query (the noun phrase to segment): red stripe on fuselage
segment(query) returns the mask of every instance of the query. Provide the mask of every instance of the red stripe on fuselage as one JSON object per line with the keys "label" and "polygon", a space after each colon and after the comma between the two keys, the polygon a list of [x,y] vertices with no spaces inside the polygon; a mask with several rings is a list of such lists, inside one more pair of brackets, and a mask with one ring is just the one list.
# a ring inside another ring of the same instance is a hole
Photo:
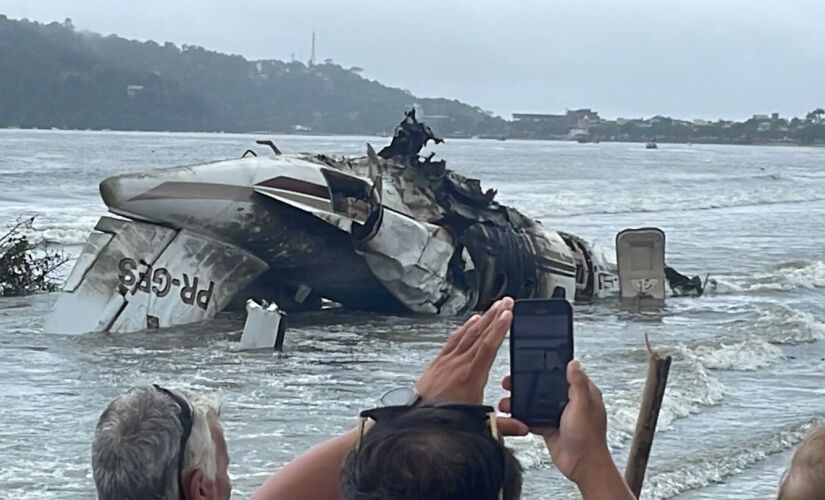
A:
{"label": "red stripe on fuselage", "polygon": [[257,186],[273,188],[300,193],[329,200],[330,196],[329,189],[325,186],[315,184],[305,181],[288,177],[280,176],[258,183]]}

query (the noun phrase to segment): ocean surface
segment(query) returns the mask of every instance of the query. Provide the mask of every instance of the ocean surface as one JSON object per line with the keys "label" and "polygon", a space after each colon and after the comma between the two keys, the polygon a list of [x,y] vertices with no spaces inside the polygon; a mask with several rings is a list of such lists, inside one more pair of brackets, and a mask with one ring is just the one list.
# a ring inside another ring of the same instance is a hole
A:
{"label": "ocean surface", "polygon": [[[647,333],[657,350],[674,358],[644,491],[644,499],[772,498],[793,447],[810,427],[825,421],[825,149],[661,144],[658,150],[646,150],[643,144],[449,140],[433,150],[454,169],[498,190],[498,198],[541,220],[546,227],[576,233],[612,253],[615,233],[627,227],[658,226],[667,231],[667,262],[685,274],[708,274],[720,282],[716,293],[697,299],[672,299],[659,314],[622,313],[612,300],[575,309],[576,352],[603,392],[609,413],[609,441],[617,461],[623,466],[634,425],[646,369],[643,335]],[[223,400],[223,417],[232,460],[233,498],[246,498],[262,480],[298,453],[352,425],[358,410],[375,405],[376,397],[390,387],[412,383],[459,320],[454,318],[397,317],[335,311],[290,316],[285,353],[238,352],[230,336],[242,328],[243,316],[225,314],[204,324],[128,335],[58,336],[41,329],[57,294],[0,300],[0,498],[94,499],[89,447],[97,417],[110,399],[130,386],[154,382],[215,393]],[[97,183],[109,175],[239,156],[259,137],[248,135],[1,130],[0,135],[0,227],[24,215],[36,215],[36,233],[74,255],[105,208],[98,196]],[[554,470],[543,444],[531,437],[511,441],[526,469],[525,499],[576,498],[575,488]],[[274,137],[281,150],[363,155],[367,142],[381,147],[386,137]],[[497,384],[509,364],[503,348],[494,369],[486,400],[494,403],[502,394]]]}

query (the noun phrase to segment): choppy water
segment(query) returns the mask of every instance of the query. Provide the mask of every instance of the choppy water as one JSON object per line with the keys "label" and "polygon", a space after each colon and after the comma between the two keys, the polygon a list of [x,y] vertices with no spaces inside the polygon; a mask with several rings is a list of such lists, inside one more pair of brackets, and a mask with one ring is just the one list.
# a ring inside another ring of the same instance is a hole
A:
{"label": "choppy water", "polygon": [[[452,140],[436,149],[451,167],[499,190],[499,199],[541,219],[547,226],[572,232],[612,249],[614,234],[622,228],[655,225],[666,229],[668,262],[686,273],[710,274],[720,281],[719,293],[699,299],[671,300],[660,315],[637,315],[620,312],[611,302],[575,309],[576,353],[604,392],[610,416],[609,439],[618,461],[624,462],[645,372],[644,333],[674,361],[646,484],[645,498],[771,498],[793,447],[808,427],[825,419],[825,150],[806,148],[662,145],[653,152],[638,144],[579,144],[542,142]],[[335,312],[292,316],[284,355],[236,352],[225,334],[241,330],[242,318],[228,315],[204,324],[150,333],[64,337],[40,331],[56,296],[44,295],[0,301],[0,498],[94,498],[89,446],[97,416],[112,396],[134,384],[155,382],[217,392],[224,399],[224,420],[231,451],[235,498],[245,498],[265,477],[297,453],[353,424],[353,416],[386,388],[412,382],[458,320],[381,316]],[[19,214],[38,214],[37,226],[44,237],[74,253],[104,209],[96,185],[106,175],[239,156],[254,137],[234,135],[65,132],[0,130],[0,224],[11,223]],[[512,443],[527,468],[525,498],[575,497],[573,488],[552,469],[543,445],[527,437]],[[359,154],[368,140],[381,145],[386,140],[360,137],[278,137],[283,150]],[[508,363],[503,350],[491,380],[499,380]],[[489,402],[501,395],[494,381],[488,391]]]}

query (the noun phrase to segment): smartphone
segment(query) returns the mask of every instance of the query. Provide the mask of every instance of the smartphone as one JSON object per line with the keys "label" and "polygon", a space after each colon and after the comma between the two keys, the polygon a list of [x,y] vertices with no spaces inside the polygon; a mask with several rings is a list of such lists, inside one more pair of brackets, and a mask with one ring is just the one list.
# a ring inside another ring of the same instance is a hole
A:
{"label": "smartphone", "polygon": [[568,401],[568,383],[566,377],[566,367],[574,356],[572,307],[568,301],[563,299],[541,299],[537,300],[517,300],[514,305],[510,334],[511,415],[530,426],[558,426],[563,411]]}

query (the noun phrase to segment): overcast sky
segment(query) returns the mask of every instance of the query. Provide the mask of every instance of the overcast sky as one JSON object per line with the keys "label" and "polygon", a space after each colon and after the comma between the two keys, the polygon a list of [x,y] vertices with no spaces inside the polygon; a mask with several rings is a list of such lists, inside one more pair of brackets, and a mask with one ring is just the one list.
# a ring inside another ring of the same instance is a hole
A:
{"label": "overcast sky", "polygon": [[365,76],[419,95],[458,98],[509,118],[512,112],[563,112],[566,108],[591,107],[606,117],[633,117],[663,114],[683,118],[739,118],[776,111],[784,115],[800,115],[825,104],[825,0],[466,0],[331,0],[324,2],[312,0],[143,0],[130,2],[109,0],[0,0],[0,14],[47,22],[71,17],[76,27],[131,38],[198,45],[251,58],[309,59],[312,31],[317,33],[317,60],[329,58],[342,65],[365,67]]}

